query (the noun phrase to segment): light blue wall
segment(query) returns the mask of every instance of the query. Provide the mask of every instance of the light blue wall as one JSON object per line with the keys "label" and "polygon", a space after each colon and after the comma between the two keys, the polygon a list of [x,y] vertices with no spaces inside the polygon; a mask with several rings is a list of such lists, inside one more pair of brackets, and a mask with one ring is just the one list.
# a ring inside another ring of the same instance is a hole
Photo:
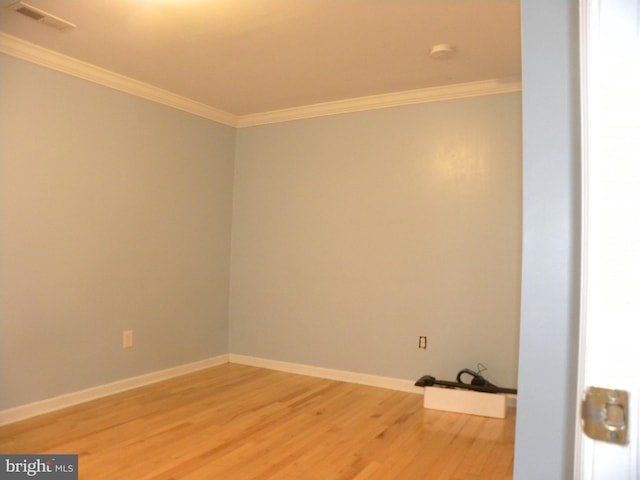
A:
{"label": "light blue wall", "polygon": [[[0,410],[121,379],[227,353],[229,252],[235,130],[200,118],[0,54],[0,232]],[[124,351],[121,347],[123,329],[134,329],[135,347]]]}
{"label": "light blue wall", "polygon": [[[511,94],[410,106],[243,129],[239,131],[8,57],[2,56],[3,83],[0,128],[2,232],[1,409],[229,352],[411,380],[425,373],[451,379],[459,369],[485,363],[490,380],[511,387],[517,380],[520,278],[521,190],[520,94]],[[123,329],[135,330],[135,349],[120,348]],[[418,335],[430,337],[427,352],[417,349]],[[233,275],[228,278],[231,242]],[[230,243],[233,187],[233,239]]]}
{"label": "light blue wall", "polygon": [[[234,130],[0,55],[0,264],[0,409],[229,351],[226,342],[226,279]],[[571,479],[578,264],[577,6],[575,0],[523,0],[524,126],[524,241],[519,383],[520,390],[516,448],[516,479]],[[273,327],[250,328],[248,313],[236,302],[232,317],[240,320],[231,335],[231,350],[409,377],[435,366],[435,351],[414,352],[416,334],[431,334],[446,308],[429,317],[418,286],[424,275],[402,277],[409,289],[394,292],[396,301],[378,313],[376,293],[387,294],[387,281],[351,297],[328,277],[316,255],[314,274],[335,291],[334,308],[306,329],[306,318],[294,319],[288,309],[266,311],[277,320]],[[320,158],[346,160],[358,154],[357,145],[377,160],[368,180],[367,200],[384,211],[370,214],[369,227],[392,240],[380,221],[393,219],[389,194],[402,188],[383,162],[399,159],[407,176],[411,171],[406,161],[425,138],[417,125],[402,134],[380,135],[380,120],[392,129],[399,110],[385,120],[389,112],[372,113],[373,127],[358,121],[354,136],[346,129],[354,117],[309,121],[247,130],[239,143],[240,163],[283,160],[292,180],[300,177],[295,159],[303,158],[305,143],[314,144]],[[234,302],[249,296],[237,282],[255,266],[264,287],[254,304],[274,305],[270,297],[283,282],[277,278],[270,290],[263,266],[242,255],[248,237],[235,238]],[[344,184],[337,164],[329,177],[320,169],[315,190],[298,192],[311,203],[330,179],[333,189],[357,193],[354,171]],[[375,257],[377,241],[356,242],[341,254],[350,268],[355,259]],[[280,224],[261,224],[258,217],[238,229],[252,235],[269,234]],[[315,229],[323,236],[322,224],[347,220],[359,202],[352,199],[342,217],[334,218],[330,210]],[[332,324],[337,306],[346,314],[357,312],[351,330]],[[302,205],[285,192],[279,193],[282,219]],[[136,330],[136,350],[123,351],[119,345],[123,328]],[[410,232],[411,216],[421,219],[420,205],[412,202],[413,208],[403,214],[404,232]],[[281,323],[293,325],[295,342],[277,336]],[[338,353],[339,362],[329,363],[319,345]],[[238,202],[253,206],[241,181]],[[321,334],[323,322],[333,333],[348,333],[346,338]],[[308,307],[294,296],[289,298],[298,313]],[[357,281],[356,274],[345,268],[341,280]],[[336,135],[349,150],[341,152],[333,143]],[[334,243],[331,251],[333,263],[342,259]],[[370,196],[376,185],[384,185],[379,198]],[[277,155],[279,141],[292,151]],[[519,116],[513,113],[511,126],[519,129]],[[308,267],[308,259],[300,256],[300,271]],[[507,342],[507,356],[513,357],[516,348]],[[452,326],[449,339],[464,334]],[[394,265],[402,264],[401,254],[393,253]],[[422,239],[417,239],[409,251],[413,255]],[[263,161],[257,145],[270,154]],[[362,365],[368,358],[376,367]]]}
{"label": "light blue wall", "polygon": [[[232,353],[411,380],[426,373],[451,380],[464,367],[475,368],[479,361],[489,367],[488,376],[497,383],[514,387],[517,380],[521,246],[521,95],[507,94],[365,112],[242,129],[238,132],[234,194],[230,320],[230,349]],[[429,336],[428,350],[417,349],[419,335]]]}
{"label": "light blue wall", "polygon": [[572,470],[576,396],[576,367],[578,332],[580,233],[580,155],[578,2],[574,0],[524,0],[522,4],[523,26],[523,142],[524,146],[523,225],[523,273],[518,412],[516,437],[515,476],[516,480],[564,480],[573,478]]}

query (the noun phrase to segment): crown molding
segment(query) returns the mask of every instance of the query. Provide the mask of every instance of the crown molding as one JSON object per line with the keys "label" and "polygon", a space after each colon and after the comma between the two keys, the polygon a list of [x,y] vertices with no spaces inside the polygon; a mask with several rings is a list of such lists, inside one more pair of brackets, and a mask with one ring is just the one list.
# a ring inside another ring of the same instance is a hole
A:
{"label": "crown molding", "polygon": [[47,49],[6,34],[0,32],[0,52],[33,63],[104,86],[158,103],[202,117],[230,126],[235,127],[237,122],[236,116],[151,85],[110,71],[59,53]]}
{"label": "crown molding", "polygon": [[516,78],[490,80],[435,87],[362,97],[252,114],[238,116],[139,81],[53,51],[0,32],[0,52],[48,68],[183,111],[232,127],[241,128],[334,115],[425,103],[515,92],[520,92],[522,88],[520,79]]}
{"label": "crown molding", "polygon": [[267,112],[240,116],[236,126],[240,128],[333,115],[425,103],[516,92],[520,92],[522,88],[520,78],[511,78],[507,79],[497,79],[427,88],[355,98]]}

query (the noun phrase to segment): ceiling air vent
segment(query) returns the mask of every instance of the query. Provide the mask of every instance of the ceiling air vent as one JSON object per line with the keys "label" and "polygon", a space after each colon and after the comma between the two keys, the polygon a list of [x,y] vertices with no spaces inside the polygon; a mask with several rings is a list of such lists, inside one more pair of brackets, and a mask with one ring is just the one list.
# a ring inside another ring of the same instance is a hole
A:
{"label": "ceiling air vent", "polygon": [[60,31],[63,31],[75,28],[76,25],[49,13],[34,7],[22,1],[10,5],[6,7],[48,26],[52,27]]}

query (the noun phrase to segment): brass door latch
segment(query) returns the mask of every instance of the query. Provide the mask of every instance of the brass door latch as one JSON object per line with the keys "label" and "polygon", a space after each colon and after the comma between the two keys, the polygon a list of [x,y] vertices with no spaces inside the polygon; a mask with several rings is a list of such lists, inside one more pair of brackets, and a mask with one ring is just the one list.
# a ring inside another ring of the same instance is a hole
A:
{"label": "brass door latch", "polygon": [[596,387],[588,387],[582,402],[582,427],[585,434],[592,439],[620,445],[628,445],[628,419],[629,397],[628,392],[620,390],[613,390]]}

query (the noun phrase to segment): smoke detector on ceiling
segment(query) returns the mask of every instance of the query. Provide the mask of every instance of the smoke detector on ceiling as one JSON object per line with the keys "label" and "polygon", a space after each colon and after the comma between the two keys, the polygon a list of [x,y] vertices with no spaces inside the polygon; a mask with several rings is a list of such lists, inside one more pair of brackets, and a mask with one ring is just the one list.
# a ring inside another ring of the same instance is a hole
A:
{"label": "smoke detector on ceiling", "polygon": [[60,31],[64,31],[72,29],[76,27],[76,25],[72,23],[21,1],[10,5],[6,7],[50,27],[54,28]]}
{"label": "smoke detector on ceiling", "polygon": [[444,44],[438,44],[433,46],[430,50],[430,56],[435,59],[442,60],[450,59],[454,56],[455,52],[455,47],[449,44],[442,43]]}

